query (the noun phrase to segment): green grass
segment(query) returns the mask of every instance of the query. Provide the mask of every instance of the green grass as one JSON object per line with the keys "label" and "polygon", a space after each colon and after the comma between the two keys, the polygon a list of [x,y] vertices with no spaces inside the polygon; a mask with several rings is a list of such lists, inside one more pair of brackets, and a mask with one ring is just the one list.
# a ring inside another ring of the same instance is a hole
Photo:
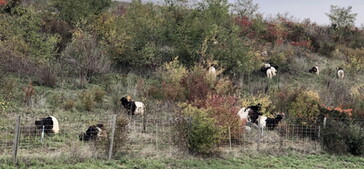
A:
{"label": "green grass", "polygon": [[209,159],[195,158],[167,159],[123,159],[107,161],[105,160],[88,160],[80,162],[75,162],[70,159],[58,159],[60,160],[52,159],[20,159],[18,166],[11,165],[11,159],[2,159],[5,164],[1,163],[1,168],[13,168],[20,167],[18,168],[57,169],[83,169],[102,168],[106,169],[119,168],[146,168],[150,169],[167,168],[195,168],[204,169],[213,168],[222,169],[245,168],[281,168],[279,169],[288,168],[308,169],[311,168],[351,168],[349,169],[358,168],[363,168],[364,164],[364,159],[359,157],[349,156],[340,156],[324,154],[316,155],[289,154],[289,155],[278,156],[266,155],[254,155],[252,156],[244,155],[238,158],[230,158],[226,159],[218,158],[207,158]]}

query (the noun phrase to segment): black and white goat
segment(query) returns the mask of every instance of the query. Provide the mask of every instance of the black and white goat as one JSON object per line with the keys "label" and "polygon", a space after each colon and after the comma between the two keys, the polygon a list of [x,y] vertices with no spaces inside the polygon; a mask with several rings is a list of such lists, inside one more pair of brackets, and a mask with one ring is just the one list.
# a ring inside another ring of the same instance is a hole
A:
{"label": "black and white goat", "polygon": [[345,75],[344,72],[343,68],[339,67],[341,68],[338,68],[337,75],[339,79],[343,79]]}
{"label": "black and white goat", "polygon": [[51,116],[48,116],[48,117],[40,119],[35,121],[35,125],[37,129],[45,133],[46,134],[55,134],[59,133],[59,125],[58,121],[55,117]]}
{"label": "black and white goat", "polygon": [[261,131],[262,136],[263,135],[264,129],[267,128],[270,130],[274,130],[275,127],[277,127],[279,122],[283,119],[283,115],[279,115],[281,114],[278,115],[274,118],[270,118],[264,115],[260,115],[258,119],[258,126]]}
{"label": "black and white goat", "polygon": [[316,67],[311,67],[313,68],[309,69],[309,72],[315,74],[319,75],[319,71],[320,73],[318,66],[314,66]]}
{"label": "black and white goat", "polygon": [[93,141],[97,139],[98,138],[103,137],[107,137],[107,134],[105,129],[104,128],[103,124],[96,124],[98,125],[93,125],[88,127],[88,129],[79,136],[79,140],[81,141],[85,141],[85,142],[89,141]]}
{"label": "black and white goat", "polygon": [[277,69],[277,66],[274,66],[268,63],[264,63],[266,64],[263,64],[261,68],[261,72],[266,76],[271,79],[272,77],[276,76],[277,71],[276,67]]}
{"label": "black and white goat", "polygon": [[[257,105],[253,106],[249,106],[245,108],[246,107],[241,108],[238,113],[237,113],[241,120],[246,122],[247,125],[253,126],[257,128],[257,120],[260,115],[262,115],[262,113],[258,111],[262,110],[261,109],[261,105],[259,102]],[[246,126],[246,130],[250,130],[250,127],[248,126]]]}
{"label": "black and white goat", "polygon": [[127,111],[128,115],[136,115],[134,114],[140,115],[144,115],[145,107],[143,103],[142,102],[138,102],[132,101],[133,100],[126,98],[128,97],[122,97],[120,100],[122,105]]}

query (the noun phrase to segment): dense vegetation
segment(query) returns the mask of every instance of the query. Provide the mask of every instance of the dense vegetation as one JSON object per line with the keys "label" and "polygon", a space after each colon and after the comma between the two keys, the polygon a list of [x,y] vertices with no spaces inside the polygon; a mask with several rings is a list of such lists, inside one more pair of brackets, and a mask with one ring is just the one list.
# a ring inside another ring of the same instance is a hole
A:
{"label": "dense vegetation", "polygon": [[[364,115],[364,47],[364,29],[352,26],[356,15],[351,13],[351,8],[343,8],[332,6],[328,16],[332,22],[331,26],[318,25],[307,19],[301,22],[281,15],[268,19],[257,13],[257,6],[248,0],[243,0],[236,4],[230,4],[225,0],[203,0],[197,3],[175,0],[167,1],[163,4],[143,3],[137,0],[126,3],[107,0],[27,0],[10,0],[0,6],[0,118],[11,118],[16,113],[25,113],[37,116],[50,112],[54,115],[66,117],[71,124],[74,117],[90,115],[101,117],[106,114],[117,113],[121,110],[119,100],[121,96],[130,95],[135,99],[149,103],[164,101],[178,106],[170,112],[178,111],[178,116],[192,118],[191,121],[179,121],[180,127],[176,129],[181,139],[187,142],[191,151],[206,154],[215,152],[228,126],[233,136],[238,134],[242,124],[238,120],[236,113],[240,108],[259,103],[263,105],[262,112],[269,117],[276,113],[285,113],[287,122],[306,124],[323,124],[316,119],[321,116],[332,117],[336,121],[329,121],[328,125],[339,124],[329,128],[339,132],[326,131],[324,142],[330,152],[363,155],[364,147],[362,129],[363,123],[351,119],[362,119]],[[261,63],[272,63],[278,68],[278,76],[268,79],[260,73]],[[206,76],[208,68],[212,65],[218,69],[218,79],[212,79]],[[344,68],[346,75],[344,79],[338,79],[336,73],[339,67]],[[308,70],[314,66],[320,67],[320,75],[309,74]],[[194,127],[187,139],[186,130],[190,122]],[[334,136],[345,140],[331,141]],[[332,148],[337,144],[342,145],[337,150]],[[88,117],[89,124],[93,117]],[[155,110],[149,109],[151,115]]]}

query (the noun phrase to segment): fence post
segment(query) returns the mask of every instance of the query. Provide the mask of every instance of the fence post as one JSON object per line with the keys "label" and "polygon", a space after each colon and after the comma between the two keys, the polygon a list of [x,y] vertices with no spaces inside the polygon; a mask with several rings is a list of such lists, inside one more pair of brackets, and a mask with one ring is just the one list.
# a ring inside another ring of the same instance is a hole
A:
{"label": "fence post", "polygon": [[230,126],[228,126],[228,130],[229,140],[229,147],[231,151],[232,148],[232,144],[231,135]]}
{"label": "fence post", "polygon": [[258,136],[257,149],[258,153],[260,151],[260,147],[261,137],[261,129],[262,128],[258,127]]}
{"label": "fence post", "polygon": [[17,164],[17,154],[19,145],[19,141],[20,127],[20,115],[18,115],[16,119],[16,123],[14,137],[14,141],[13,145],[14,143],[13,150],[13,163],[16,164]]}
{"label": "fence post", "polygon": [[156,132],[156,136],[155,134],[156,139],[155,143],[156,141],[156,149],[158,149],[158,122],[156,122],[156,130],[155,128]]}
{"label": "fence post", "polygon": [[142,117],[143,128],[142,132],[145,133],[146,133],[146,119],[145,115],[146,117],[145,111]]}
{"label": "fence post", "polygon": [[110,141],[110,145],[109,149],[108,158],[110,160],[112,156],[113,147],[114,141],[114,137],[116,125],[116,116],[118,115],[113,115],[113,119],[112,122],[113,120],[112,129]]}
{"label": "fence post", "polygon": [[192,127],[192,120],[190,116],[189,115],[188,122],[188,127],[187,136],[187,140],[186,144],[188,153],[190,153],[190,144],[189,144],[191,135]]}

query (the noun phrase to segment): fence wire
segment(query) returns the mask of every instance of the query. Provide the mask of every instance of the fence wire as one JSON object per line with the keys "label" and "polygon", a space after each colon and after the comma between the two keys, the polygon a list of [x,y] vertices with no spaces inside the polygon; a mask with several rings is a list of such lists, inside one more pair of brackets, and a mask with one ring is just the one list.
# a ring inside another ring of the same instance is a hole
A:
{"label": "fence wire", "polygon": [[[291,150],[310,153],[313,152],[321,151],[322,143],[323,126],[315,125],[291,124],[284,123],[274,127],[256,128],[252,127],[249,131],[245,126],[236,133],[230,128],[226,128],[220,146],[227,149],[239,149],[251,151],[264,151]],[[138,116],[132,118],[128,117],[129,121],[127,128],[128,132],[128,137],[123,147],[118,147],[118,151],[133,156],[148,156],[166,154],[172,154],[177,151],[179,151],[176,145],[176,140],[181,142],[184,140],[178,140],[175,129],[176,124],[172,116],[168,116],[159,118],[151,118]],[[94,120],[91,122],[84,122],[64,124],[60,122],[60,130],[58,134],[50,133],[44,133],[43,129],[37,128],[34,124],[34,119],[28,118],[23,118],[20,127],[19,147],[20,149],[19,154],[27,154],[47,152],[74,151],[70,149],[65,149],[65,147],[72,147],[72,144],[79,142],[81,134],[86,131],[89,126],[99,123],[104,125],[109,138],[113,124],[112,118],[109,115],[99,120]],[[11,155],[11,151],[14,145],[15,119],[12,127],[0,127],[1,132],[0,139],[0,155]],[[79,143],[82,144],[90,144],[88,143]]]}

